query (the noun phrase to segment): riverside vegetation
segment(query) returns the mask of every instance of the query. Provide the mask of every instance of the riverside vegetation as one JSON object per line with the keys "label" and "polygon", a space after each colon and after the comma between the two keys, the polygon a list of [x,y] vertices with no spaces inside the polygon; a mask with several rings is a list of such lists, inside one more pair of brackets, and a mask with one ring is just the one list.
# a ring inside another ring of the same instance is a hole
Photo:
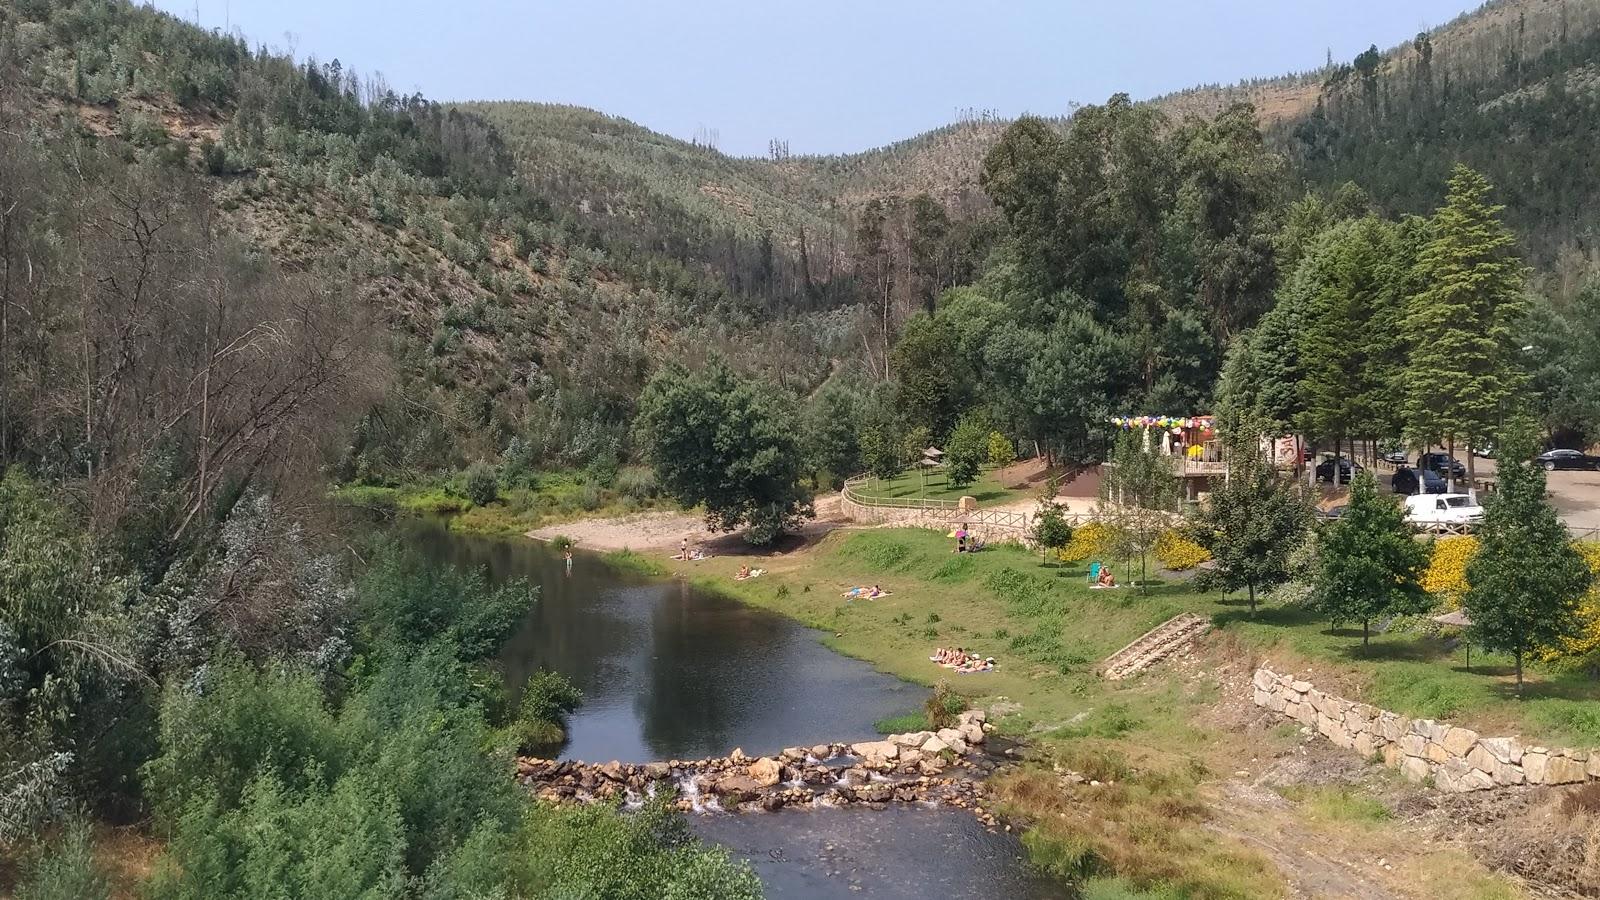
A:
{"label": "riverside vegetation", "polygon": [[[957,450],[961,481],[1020,445],[1073,464],[1105,455],[1109,414],[1218,410],[1231,428],[1302,432],[1326,448],[1364,437],[1480,445],[1529,422],[1546,439],[1577,445],[1600,435],[1600,298],[1581,239],[1599,181],[1581,160],[1593,134],[1600,5],[1503,0],[1397,48],[1289,78],[1136,103],[1119,94],[1064,119],[973,120],[864,155],[740,160],[577,109],[494,104],[438,105],[332,61],[302,60],[120,0],[0,3],[0,386],[0,883],[26,897],[96,896],[140,882],[155,894],[257,896],[272,884],[302,895],[747,897],[760,889],[749,869],[688,839],[672,811],[551,810],[513,792],[509,752],[553,738],[577,696],[547,678],[518,715],[483,666],[532,597],[350,541],[324,502],[330,486],[357,503],[455,514],[458,528],[504,533],[569,515],[675,502],[770,541],[808,512],[811,490],[865,470],[892,479],[930,442]],[[1088,674],[1098,656],[1173,611],[1211,613],[1229,639],[1357,671],[1383,706],[1592,741],[1592,601],[1564,552],[1558,611],[1523,699],[1504,697],[1496,679],[1443,666],[1444,642],[1384,632],[1362,652],[1312,619],[1362,620],[1343,608],[1270,602],[1256,617],[1170,582],[1106,598],[1010,549],[951,557],[932,535],[891,532],[832,538],[810,557],[859,583],[901,582],[887,599],[840,608],[817,578],[786,570],[739,587],[739,596],[833,629],[837,646],[924,681],[926,648],[953,641],[1001,647],[1001,669],[971,678],[1024,704],[1009,726],[1046,735],[1042,763],[1001,787],[1030,819],[1038,859],[1106,896],[1148,891],[1203,896],[1269,895],[1280,887],[1272,864],[1206,827],[1223,739],[1196,718],[1214,696],[1174,678],[1113,692]],[[1468,569],[1462,601],[1475,610],[1512,549],[1549,524],[1533,502]],[[104,868],[115,826],[150,842],[132,873]],[[1506,615],[1475,636],[1526,657],[1527,616]],[[1470,863],[1442,854],[1470,892],[1498,890]],[[1063,772],[1101,772],[1116,791],[1062,783]],[[671,427],[684,411],[711,415],[698,435]]]}

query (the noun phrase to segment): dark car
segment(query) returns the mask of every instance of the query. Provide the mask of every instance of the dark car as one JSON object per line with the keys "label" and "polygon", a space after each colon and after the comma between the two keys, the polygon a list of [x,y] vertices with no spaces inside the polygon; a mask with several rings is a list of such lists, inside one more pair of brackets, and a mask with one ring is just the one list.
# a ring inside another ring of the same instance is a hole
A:
{"label": "dark car", "polygon": [[1339,482],[1348,483],[1355,474],[1362,472],[1364,468],[1358,463],[1354,463],[1342,457],[1325,459],[1315,468],[1315,476],[1318,481],[1329,482],[1333,480],[1335,462],[1339,467]]}
{"label": "dark car", "polygon": [[1446,477],[1463,478],[1466,473],[1465,466],[1448,453],[1428,452],[1419,455],[1416,461],[1416,468],[1420,470],[1432,471]]}
{"label": "dark car", "polygon": [[1534,461],[1545,470],[1600,470],[1600,457],[1592,456],[1574,449],[1554,449],[1541,454]]}
{"label": "dark car", "polygon": [[1422,493],[1429,494],[1441,494],[1447,492],[1447,481],[1436,472],[1429,470],[1414,469],[1407,465],[1401,465],[1392,477],[1391,486],[1395,494],[1406,496]]}
{"label": "dark car", "polygon": [[1430,494],[1442,494],[1447,492],[1448,484],[1445,478],[1437,472],[1430,470],[1418,470],[1421,486],[1421,493]]}

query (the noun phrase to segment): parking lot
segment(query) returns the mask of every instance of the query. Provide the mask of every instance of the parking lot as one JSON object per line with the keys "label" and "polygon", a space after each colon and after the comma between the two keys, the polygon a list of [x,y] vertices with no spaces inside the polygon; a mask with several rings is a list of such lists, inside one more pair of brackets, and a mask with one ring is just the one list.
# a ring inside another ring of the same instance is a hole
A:
{"label": "parking lot", "polygon": [[[1547,482],[1550,499],[1570,529],[1575,532],[1594,531],[1596,536],[1600,536],[1600,472],[1588,471],[1552,471],[1547,473]],[[1494,477],[1496,472],[1496,460],[1476,458],[1473,462],[1475,476],[1481,479]],[[1374,472],[1383,488],[1388,489],[1393,470],[1386,467]],[[1458,454],[1457,458],[1465,464],[1465,454]]]}

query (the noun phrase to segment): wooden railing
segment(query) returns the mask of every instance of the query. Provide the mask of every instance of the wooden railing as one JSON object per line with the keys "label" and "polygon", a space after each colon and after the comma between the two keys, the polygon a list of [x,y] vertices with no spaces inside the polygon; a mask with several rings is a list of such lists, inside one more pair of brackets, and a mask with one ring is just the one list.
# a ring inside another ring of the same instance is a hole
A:
{"label": "wooden railing", "polygon": [[846,499],[863,506],[902,509],[937,509],[960,510],[959,501],[933,498],[894,498],[873,496],[863,492],[863,486],[870,484],[874,479],[868,475],[860,475],[846,480],[841,493]]}

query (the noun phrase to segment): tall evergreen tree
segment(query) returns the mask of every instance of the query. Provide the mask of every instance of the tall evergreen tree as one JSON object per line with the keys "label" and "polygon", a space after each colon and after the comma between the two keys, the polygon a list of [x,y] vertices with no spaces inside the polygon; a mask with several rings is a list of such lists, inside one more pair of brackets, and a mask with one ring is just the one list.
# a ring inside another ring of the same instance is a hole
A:
{"label": "tall evergreen tree", "polygon": [[1467,568],[1468,589],[1462,603],[1471,621],[1468,637],[1485,648],[1509,653],[1514,657],[1518,690],[1522,688],[1524,659],[1537,648],[1556,646],[1581,632],[1579,605],[1593,578],[1582,556],[1571,546],[1568,533],[1545,496],[1545,473],[1524,461],[1533,450],[1533,441],[1514,437],[1503,450],[1497,491],[1487,500],[1484,522],[1477,533],[1479,548]]}
{"label": "tall evergreen tree", "polygon": [[[1410,438],[1420,444],[1444,443],[1453,448],[1458,439],[1477,445],[1493,437],[1505,409],[1524,381],[1514,356],[1519,345],[1517,335],[1526,309],[1522,294],[1525,269],[1514,253],[1514,239],[1497,217],[1504,207],[1489,202],[1490,184],[1479,173],[1459,164],[1451,178],[1447,200],[1432,220],[1431,237],[1420,252],[1415,273],[1418,291],[1409,301],[1404,326],[1413,346],[1404,376],[1403,409]],[[1472,457],[1468,455],[1468,475],[1472,478]]]}
{"label": "tall evergreen tree", "polygon": [[1361,622],[1364,646],[1369,642],[1371,621],[1384,616],[1417,613],[1427,610],[1430,600],[1419,581],[1427,563],[1427,550],[1414,537],[1403,517],[1403,510],[1392,498],[1379,495],[1374,477],[1364,472],[1354,479],[1346,513],[1330,526],[1322,541],[1318,572],[1314,583],[1313,606],[1335,622]]}

